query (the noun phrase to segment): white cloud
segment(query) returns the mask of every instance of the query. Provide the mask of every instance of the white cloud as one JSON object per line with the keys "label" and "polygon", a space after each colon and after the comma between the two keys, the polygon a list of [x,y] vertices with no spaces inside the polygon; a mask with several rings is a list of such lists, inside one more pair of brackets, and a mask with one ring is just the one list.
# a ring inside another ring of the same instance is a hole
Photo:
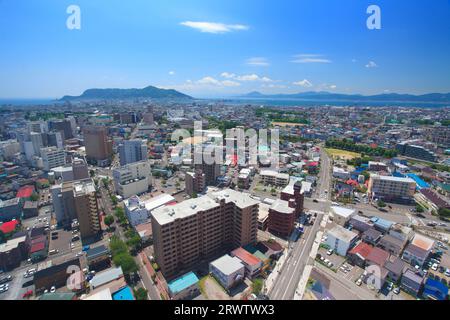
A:
{"label": "white cloud", "polygon": [[223,72],[221,75],[221,77],[229,79],[232,79],[236,77],[237,76],[233,73]]}
{"label": "white cloud", "polygon": [[262,84],[261,87],[266,88],[270,88],[283,89],[288,88],[288,86],[280,84],[275,84],[269,83],[271,84]]}
{"label": "white cloud", "polygon": [[249,28],[250,27],[244,25],[238,24],[227,24],[212,22],[199,22],[189,21],[185,21],[180,23],[181,25],[189,27],[205,33],[221,34],[230,32],[235,31],[239,31],[248,30]]}
{"label": "white cloud", "polygon": [[175,75],[175,71],[169,71],[169,75]]}
{"label": "white cloud", "polygon": [[311,82],[306,79],[292,83],[295,85],[304,87],[309,88],[313,86]]}
{"label": "white cloud", "polygon": [[290,61],[293,63],[330,63],[333,62],[322,55],[318,54],[300,54],[294,56],[294,60]]}
{"label": "white cloud", "polygon": [[268,77],[265,76],[261,77],[256,74],[254,74],[240,75],[240,76],[233,73],[223,72],[221,75],[221,77],[229,79],[233,79],[238,81],[247,82],[255,81],[264,82],[273,82],[273,80]]}
{"label": "white cloud", "polygon": [[196,81],[196,84],[203,85],[223,86],[226,87],[233,87],[240,86],[240,83],[235,81],[227,80],[221,81],[209,76],[208,76]]}
{"label": "white cloud", "polygon": [[246,60],[246,64],[252,66],[269,66],[270,64],[266,58],[262,57],[254,57]]}
{"label": "white cloud", "polygon": [[338,87],[335,85],[331,85],[330,84],[329,89],[334,90]]}
{"label": "white cloud", "polygon": [[373,61],[369,61],[368,64],[365,65],[366,68],[375,68],[379,66]]}

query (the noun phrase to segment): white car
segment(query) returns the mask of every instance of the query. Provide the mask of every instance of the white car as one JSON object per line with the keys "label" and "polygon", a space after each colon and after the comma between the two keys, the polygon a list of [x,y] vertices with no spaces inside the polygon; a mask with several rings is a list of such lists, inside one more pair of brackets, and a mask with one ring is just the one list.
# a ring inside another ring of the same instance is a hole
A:
{"label": "white car", "polygon": [[360,278],[356,281],[356,285],[359,286],[363,285],[362,284],[362,279]]}
{"label": "white car", "polygon": [[400,289],[401,288],[397,287],[393,290],[394,294],[398,295],[400,293]]}
{"label": "white car", "polygon": [[327,255],[330,256],[333,254],[333,250],[331,249],[327,251]]}
{"label": "white car", "polygon": [[437,271],[438,267],[438,264],[436,263],[434,263],[431,268],[433,271]]}
{"label": "white car", "polygon": [[52,286],[50,290],[51,293],[55,293],[56,291],[56,287],[54,286]]}

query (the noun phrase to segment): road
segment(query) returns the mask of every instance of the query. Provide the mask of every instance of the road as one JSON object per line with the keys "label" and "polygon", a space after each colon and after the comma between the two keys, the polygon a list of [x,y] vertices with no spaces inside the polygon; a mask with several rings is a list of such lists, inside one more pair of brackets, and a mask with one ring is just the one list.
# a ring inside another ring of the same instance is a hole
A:
{"label": "road", "polygon": [[315,211],[319,212],[312,227],[307,227],[305,232],[301,239],[291,245],[286,260],[274,285],[269,292],[269,297],[274,300],[291,300],[294,296],[299,283],[304,271],[305,266],[312,263],[310,255],[317,232],[321,229],[321,223],[325,213],[329,211],[330,202],[328,189],[329,191],[331,180],[331,161],[326,153],[322,149],[321,154],[321,169],[319,173],[318,183],[316,193],[319,199],[318,203],[312,202]]}
{"label": "road", "polygon": [[306,229],[305,234],[298,241],[293,244],[293,248],[289,251],[288,256],[274,286],[269,293],[269,297],[274,300],[291,300],[294,296],[297,287],[303,272],[304,268],[308,262],[310,251],[316,235],[320,227],[320,223],[322,219],[323,215],[318,215],[313,226]]}

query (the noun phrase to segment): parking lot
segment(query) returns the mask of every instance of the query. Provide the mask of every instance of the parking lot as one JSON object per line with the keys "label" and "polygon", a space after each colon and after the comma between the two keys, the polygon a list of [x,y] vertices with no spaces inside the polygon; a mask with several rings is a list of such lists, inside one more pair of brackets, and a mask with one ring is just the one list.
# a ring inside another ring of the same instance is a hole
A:
{"label": "parking lot", "polygon": [[61,254],[62,253],[74,252],[79,253],[82,249],[82,245],[80,240],[72,241],[74,236],[79,236],[78,234],[74,234],[70,231],[63,230],[59,229],[61,230],[56,230],[52,231],[50,236],[49,253],[53,253],[53,252]]}
{"label": "parking lot", "polygon": [[49,228],[51,224],[52,214],[53,210],[52,205],[46,205],[48,206],[44,206],[39,209],[39,214],[38,216],[23,220],[22,223],[23,227],[28,230],[34,228],[40,227],[44,227],[48,224]]}

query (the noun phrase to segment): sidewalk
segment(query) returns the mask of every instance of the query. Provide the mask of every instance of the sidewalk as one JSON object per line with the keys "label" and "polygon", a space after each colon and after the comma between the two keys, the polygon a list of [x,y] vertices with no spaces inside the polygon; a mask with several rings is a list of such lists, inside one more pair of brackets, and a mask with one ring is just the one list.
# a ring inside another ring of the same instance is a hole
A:
{"label": "sidewalk", "polygon": [[280,273],[283,266],[288,255],[288,249],[285,249],[282,255],[279,260],[278,260],[274,269],[267,279],[266,280],[264,284],[264,290],[265,294],[268,294],[271,290],[274,284],[278,277],[279,273]]}
{"label": "sidewalk", "polygon": [[140,258],[146,270],[150,276],[151,280],[155,275],[156,279],[156,283],[152,280],[159,292],[164,298],[164,299],[169,300],[170,298],[168,293],[166,289],[162,284],[163,281],[159,279],[158,275],[156,273],[151,265],[151,263],[145,253],[141,252],[140,254]]}

